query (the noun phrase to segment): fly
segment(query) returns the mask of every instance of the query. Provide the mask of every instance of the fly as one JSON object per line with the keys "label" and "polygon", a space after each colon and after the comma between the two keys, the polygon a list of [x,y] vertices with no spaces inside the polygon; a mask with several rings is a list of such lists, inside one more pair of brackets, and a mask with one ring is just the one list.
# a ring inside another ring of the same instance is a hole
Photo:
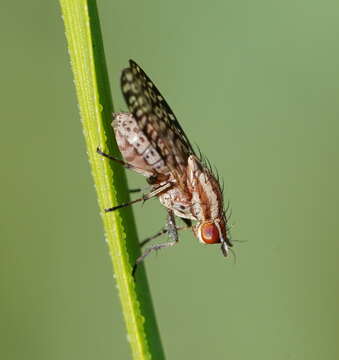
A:
{"label": "fly", "polygon": [[[121,80],[121,89],[130,112],[122,112],[113,114],[113,120],[112,124],[119,149],[124,160],[117,159],[103,152],[98,148],[98,153],[144,176],[151,188],[150,192],[135,200],[104,210],[109,212],[143,201],[156,197],[167,210],[167,222],[165,227],[158,233],[142,242],[141,246],[163,234],[167,233],[170,241],[148,247],[136,260],[133,270],[133,275],[138,264],[142,262],[151,252],[176,245],[179,240],[178,231],[192,227],[194,235],[202,244],[220,244],[222,253],[226,257],[232,244],[230,240],[221,187],[218,179],[213,173],[208,163],[202,159],[201,155],[196,153],[174,114],[169,106],[154,84],[142,69],[131,59],[128,67],[122,71]],[[177,227],[174,216],[180,217],[184,222],[186,226]],[[192,221],[196,222],[193,226]]]}

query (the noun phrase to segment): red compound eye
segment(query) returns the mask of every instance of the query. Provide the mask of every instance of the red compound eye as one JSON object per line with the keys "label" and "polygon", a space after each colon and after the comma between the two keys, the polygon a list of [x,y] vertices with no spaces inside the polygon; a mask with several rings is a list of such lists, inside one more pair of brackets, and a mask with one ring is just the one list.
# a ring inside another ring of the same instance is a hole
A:
{"label": "red compound eye", "polygon": [[201,240],[207,244],[213,244],[220,243],[220,240],[219,231],[217,227],[214,223],[206,223],[201,225]]}

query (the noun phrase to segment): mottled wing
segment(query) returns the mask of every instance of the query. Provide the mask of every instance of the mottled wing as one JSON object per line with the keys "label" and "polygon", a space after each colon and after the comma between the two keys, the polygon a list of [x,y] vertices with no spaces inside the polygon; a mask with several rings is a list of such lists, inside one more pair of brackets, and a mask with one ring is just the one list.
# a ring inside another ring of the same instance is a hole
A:
{"label": "mottled wing", "polygon": [[121,78],[121,87],[126,102],[130,110],[133,114],[141,130],[161,156],[170,171],[178,182],[179,186],[181,185],[182,176],[185,172],[189,155],[194,154],[194,150],[172,111],[154,84],[140,67],[134,61],[130,60],[130,67],[123,70]]}

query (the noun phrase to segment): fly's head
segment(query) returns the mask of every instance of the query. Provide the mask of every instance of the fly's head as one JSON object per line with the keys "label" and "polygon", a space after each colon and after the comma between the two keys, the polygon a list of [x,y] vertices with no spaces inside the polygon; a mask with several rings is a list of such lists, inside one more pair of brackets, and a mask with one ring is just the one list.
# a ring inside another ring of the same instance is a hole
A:
{"label": "fly's head", "polygon": [[211,220],[200,221],[196,224],[193,231],[201,243],[206,244],[221,244],[221,250],[224,256],[228,256],[229,247],[232,247],[232,243],[231,243],[226,224],[226,220],[224,216],[221,216],[215,219]]}

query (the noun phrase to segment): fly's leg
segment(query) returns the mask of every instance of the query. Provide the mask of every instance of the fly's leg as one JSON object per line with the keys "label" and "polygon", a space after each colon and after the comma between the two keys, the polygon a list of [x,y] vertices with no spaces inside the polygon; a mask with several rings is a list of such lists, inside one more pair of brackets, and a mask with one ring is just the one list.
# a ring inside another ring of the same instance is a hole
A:
{"label": "fly's leg", "polygon": [[[143,201],[144,202],[149,199],[156,196],[162,192],[172,187],[174,185],[170,182],[165,182],[169,177],[163,177],[161,173],[156,175],[151,175],[148,179],[151,185],[155,185],[162,180],[163,185],[157,186],[149,193],[144,195],[141,197],[130,202],[113,207],[105,209],[104,212],[109,212],[114,211],[121,208],[129,206],[135,203]],[[97,153],[105,157],[118,163],[124,167],[128,169],[135,170],[139,170],[144,171],[138,168],[131,164],[105,153],[98,148],[97,149]],[[137,192],[142,191],[142,189],[133,189],[129,192]]]}
{"label": "fly's leg", "polygon": [[104,152],[98,147],[97,149],[97,153],[100,155],[105,157],[118,163],[124,167],[132,170],[137,168],[134,166],[122,160],[112,156]]}
{"label": "fly's leg", "polygon": [[142,247],[148,243],[149,242],[167,233],[167,228],[165,227],[157,233],[152,236],[149,237],[145,239],[140,243],[140,247]]}
{"label": "fly's leg", "polygon": [[[166,225],[163,229],[162,229],[157,233],[152,236],[145,239],[140,243],[141,248],[149,242],[169,232]],[[177,232],[178,231],[190,229],[192,226],[192,221],[188,219],[181,218],[185,223],[186,225],[184,226],[176,227]]]}
{"label": "fly's leg", "polygon": [[[171,240],[171,241],[159,244],[154,245],[146,249],[142,255],[137,258],[135,264],[133,268],[132,274],[134,277],[138,265],[151,253],[158,250],[171,247],[177,244],[179,240],[178,235],[178,230],[181,230],[181,228],[177,228],[175,223],[175,219],[173,211],[167,208],[168,214],[167,221],[167,225],[165,229],[164,229],[154,236],[150,238],[146,239],[149,241],[167,232]],[[145,240],[144,240],[142,244],[145,245]],[[188,228],[187,227],[182,228]]]}
{"label": "fly's leg", "polygon": [[145,186],[147,187],[139,188],[135,188],[129,189],[129,193],[138,193],[148,191],[150,190],[150,186]]}
{"label": "fly's leg", "polygon": [[168,209],[167,210],[168,214],[167,219],[167,225],[166,223],[167,228],[167,232],[169,236],[169,237],[172,241],[174,243],[178,242],[178,233],[176,225],[175,220],[174,212],[172,210]]}
{"label": "fly's leg", "polygon": [[158,187],[149,193],[148,194],[144,194],[143,196],[139,198],[124,204],[122,204],[103,210],[106,212],[111,212],[116,210],[122,208],[126,207],[138,202],[144,202],[147,200],[157,196],[159,194],[164,191],[170,189],[168,188],[172,187],[172,183],[166,183],[163,185]]}
{"label": "fly's leg", "polygon": [[[129,169],[133,171],[140,172],[144,173],[146,171],[144,169],[140,168],[137,167],[120,159],[110,155],[104,152],[98,147],[97,146],[96,152],[100,155],[109,159],[123,166],[124,168]],[[158,173],[156,174],[150,174],[147,180],[150,185],[153,185],[161,182],[165,182],[168,178],[168,176]],[[138,189],[134,189],[136,190],[131,192],[136,192],[140,190]]]}
{"label": "fly's leg", "polygon": [[186,224],[186,228],[191,228],[192,226],[192,220],[184,218],[181,218],[184,223]]}
{"label": "fly's leg", "polygon": [[[131,170],[136,169],[134,166],[122,160],[105,153],[98,147],[97,149],[97,153],[100,155],[105,157],[118,163],[124,167]],[[143,191],[142,190],[141,188],[138,188],[134,189],[129,189],[130,194],[131,193],[135,193]]]}
{"label": "fly's leg", "polygon": [[134,189],[130,189],[128,190],[130,194],[131,193],[137,193],[142,192],[142,189],[140,188],[136,188]]}

